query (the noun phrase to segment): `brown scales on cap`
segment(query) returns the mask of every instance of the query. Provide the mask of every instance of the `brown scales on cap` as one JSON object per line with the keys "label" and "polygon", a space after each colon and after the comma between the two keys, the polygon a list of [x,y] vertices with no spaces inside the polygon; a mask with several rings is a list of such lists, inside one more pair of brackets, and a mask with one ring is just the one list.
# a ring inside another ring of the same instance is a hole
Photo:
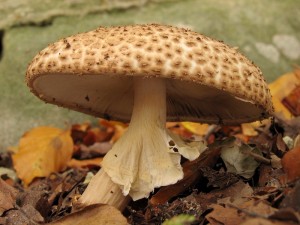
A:
{"label": "brown scales on cap", "polygon": [[[272,106],[269,90],[260,70],[250,61],[240,53],[221,42],[211,39],[193,31],[164,25],[151,24],[149,25],[138,25],[119,27],[101,28],[88,32],[70,36],[50,45],[36,56],[29,66],[26,74],[27,84],[35,94],[39,95],[38,85],[35,85],[36,80],[43,76],[58,74],[63,74],[67,75],[74,74],[85,76],[90,75],[117,77],[133,76],[166,78],[199,84],[228,92],[232,95],[256,105],[268,114],[272,114]],[[55,96],[56,102],[52,102],[51,97],[47,98],[47,93],[43,93],[45,101],[60,105],[100,117],[108,113],[77,102],[78,108],[68,102],[59,100],[59,96]],[[198,119],[206,116],[197,111],[196,116],[172,113],[172,110],[168,110],[168,120],[188,120],[214,123],[218,121],[210,115],[205,119]],[[230,124],[250,121],[263,118],[256,115],[255,117],[237,118],[230,121],[226,117],[223,122]],[[122,116],[118,113],[114,114],[113,110],[106,109],[113,118],[125,121],[130,119],[130,110]],[[235,117],[234,113],[228,117]]]}

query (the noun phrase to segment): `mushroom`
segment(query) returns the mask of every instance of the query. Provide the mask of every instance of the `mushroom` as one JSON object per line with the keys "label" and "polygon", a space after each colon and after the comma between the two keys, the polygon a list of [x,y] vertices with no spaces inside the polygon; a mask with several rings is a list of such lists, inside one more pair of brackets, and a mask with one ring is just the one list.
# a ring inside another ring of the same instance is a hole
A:
{"label": "mushroom", "polygon": [[130,195],[134,201],[146,197],[157,187],[173,184],[184,177],[180,163],[181,155],[190,160],[197,159],[201,150],[199,146],[191,146],[182,142],[166,130],[165,125],[166,121],[188,121],[231,125],[263,119],[271,115],[273,110],[270,92],[259,68],[236,50],[223,43],[186,29],[156,24],[148,24],[119,27],[99,28],[89,32],[78,34],[59,40],[38,53],[28,67],[26,75],[27,84],[33,93],[43,101],[99,117],[130,123],[127,131],[116,143],[103,159],[100,172],[93,178],[80,200],[83,204],[96,203],[108,203],[121,208],[126,204],[125,196]]}

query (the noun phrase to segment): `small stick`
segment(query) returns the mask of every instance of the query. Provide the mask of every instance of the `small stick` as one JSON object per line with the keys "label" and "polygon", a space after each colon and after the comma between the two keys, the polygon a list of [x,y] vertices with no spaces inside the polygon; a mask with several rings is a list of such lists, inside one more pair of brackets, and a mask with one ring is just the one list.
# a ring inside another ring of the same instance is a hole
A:
{"label": "small stick", "polygon": [[271,164],[271,160],[266,158],[263,156],[253,152],[251,150],[247,149],[243,149],[242,153],[243,152],[245,154],[249,155],[255,159],[256,161],[269,165]]}

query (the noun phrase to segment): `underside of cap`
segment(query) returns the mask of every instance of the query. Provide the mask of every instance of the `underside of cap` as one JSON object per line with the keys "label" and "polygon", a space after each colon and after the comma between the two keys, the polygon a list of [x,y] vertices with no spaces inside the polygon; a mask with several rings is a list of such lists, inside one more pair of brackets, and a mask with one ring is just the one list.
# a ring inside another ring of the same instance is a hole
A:
{"label": "underside of cap", "polygon": [[260,70],[244,56],[221,42],[213,40],[202,35],[185,29],[161,25],[151,24],[119,27],[103,28],[69,37],[50,45],[39,53],[29,65],[26,76],[27,84],[35,95],[47,102],[99,117],[127,122],[130,118],[133,106],[133,95],[132,80],[136,77],[167,79],[167,121],[193,121],[209,123],[235,124],[262,119],[272,114],[272,105],[270,92]]}
{"label": "underside of cap", "polygon": [[[33,88],[39,93],[43,93],[39,97],[46,102],[55,104],[102,118],[126,122],[130,121],[133,105],[133,77],[124,77],[89,75],[84,76],[64,75],[59,75],[41,76],[34,81]],[[214,88],[190,82],[171,79],[167,79],[167,121],[190,121],[208,123],[235,124],[252,121],[264,117],[264,108],[247,101],[235,97],[227,92]]]}

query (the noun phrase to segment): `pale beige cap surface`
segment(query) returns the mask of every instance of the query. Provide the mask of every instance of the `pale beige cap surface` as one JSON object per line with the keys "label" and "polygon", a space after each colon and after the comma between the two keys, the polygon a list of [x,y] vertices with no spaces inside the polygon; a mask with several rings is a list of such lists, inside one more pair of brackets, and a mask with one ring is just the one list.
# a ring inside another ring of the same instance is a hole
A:
{"label": "pale beige cap surface", "polygon": [[270,92],[259,68],[236,50],[220,42],[186,29],[154,24],[101,28],[88,32],[74,35],[60,40],[50,45],[35,56],[28,68],[26,75],[26,81],[32,92],[44,101],[96,116],[126,122],[130,120],[133,104],[133,92],[132,79],[137,76],[146,78],[154,77],[167,79],[167,121],[194,121],[210,123],[236,124],[265,118],[272,114],[273,109]]}

